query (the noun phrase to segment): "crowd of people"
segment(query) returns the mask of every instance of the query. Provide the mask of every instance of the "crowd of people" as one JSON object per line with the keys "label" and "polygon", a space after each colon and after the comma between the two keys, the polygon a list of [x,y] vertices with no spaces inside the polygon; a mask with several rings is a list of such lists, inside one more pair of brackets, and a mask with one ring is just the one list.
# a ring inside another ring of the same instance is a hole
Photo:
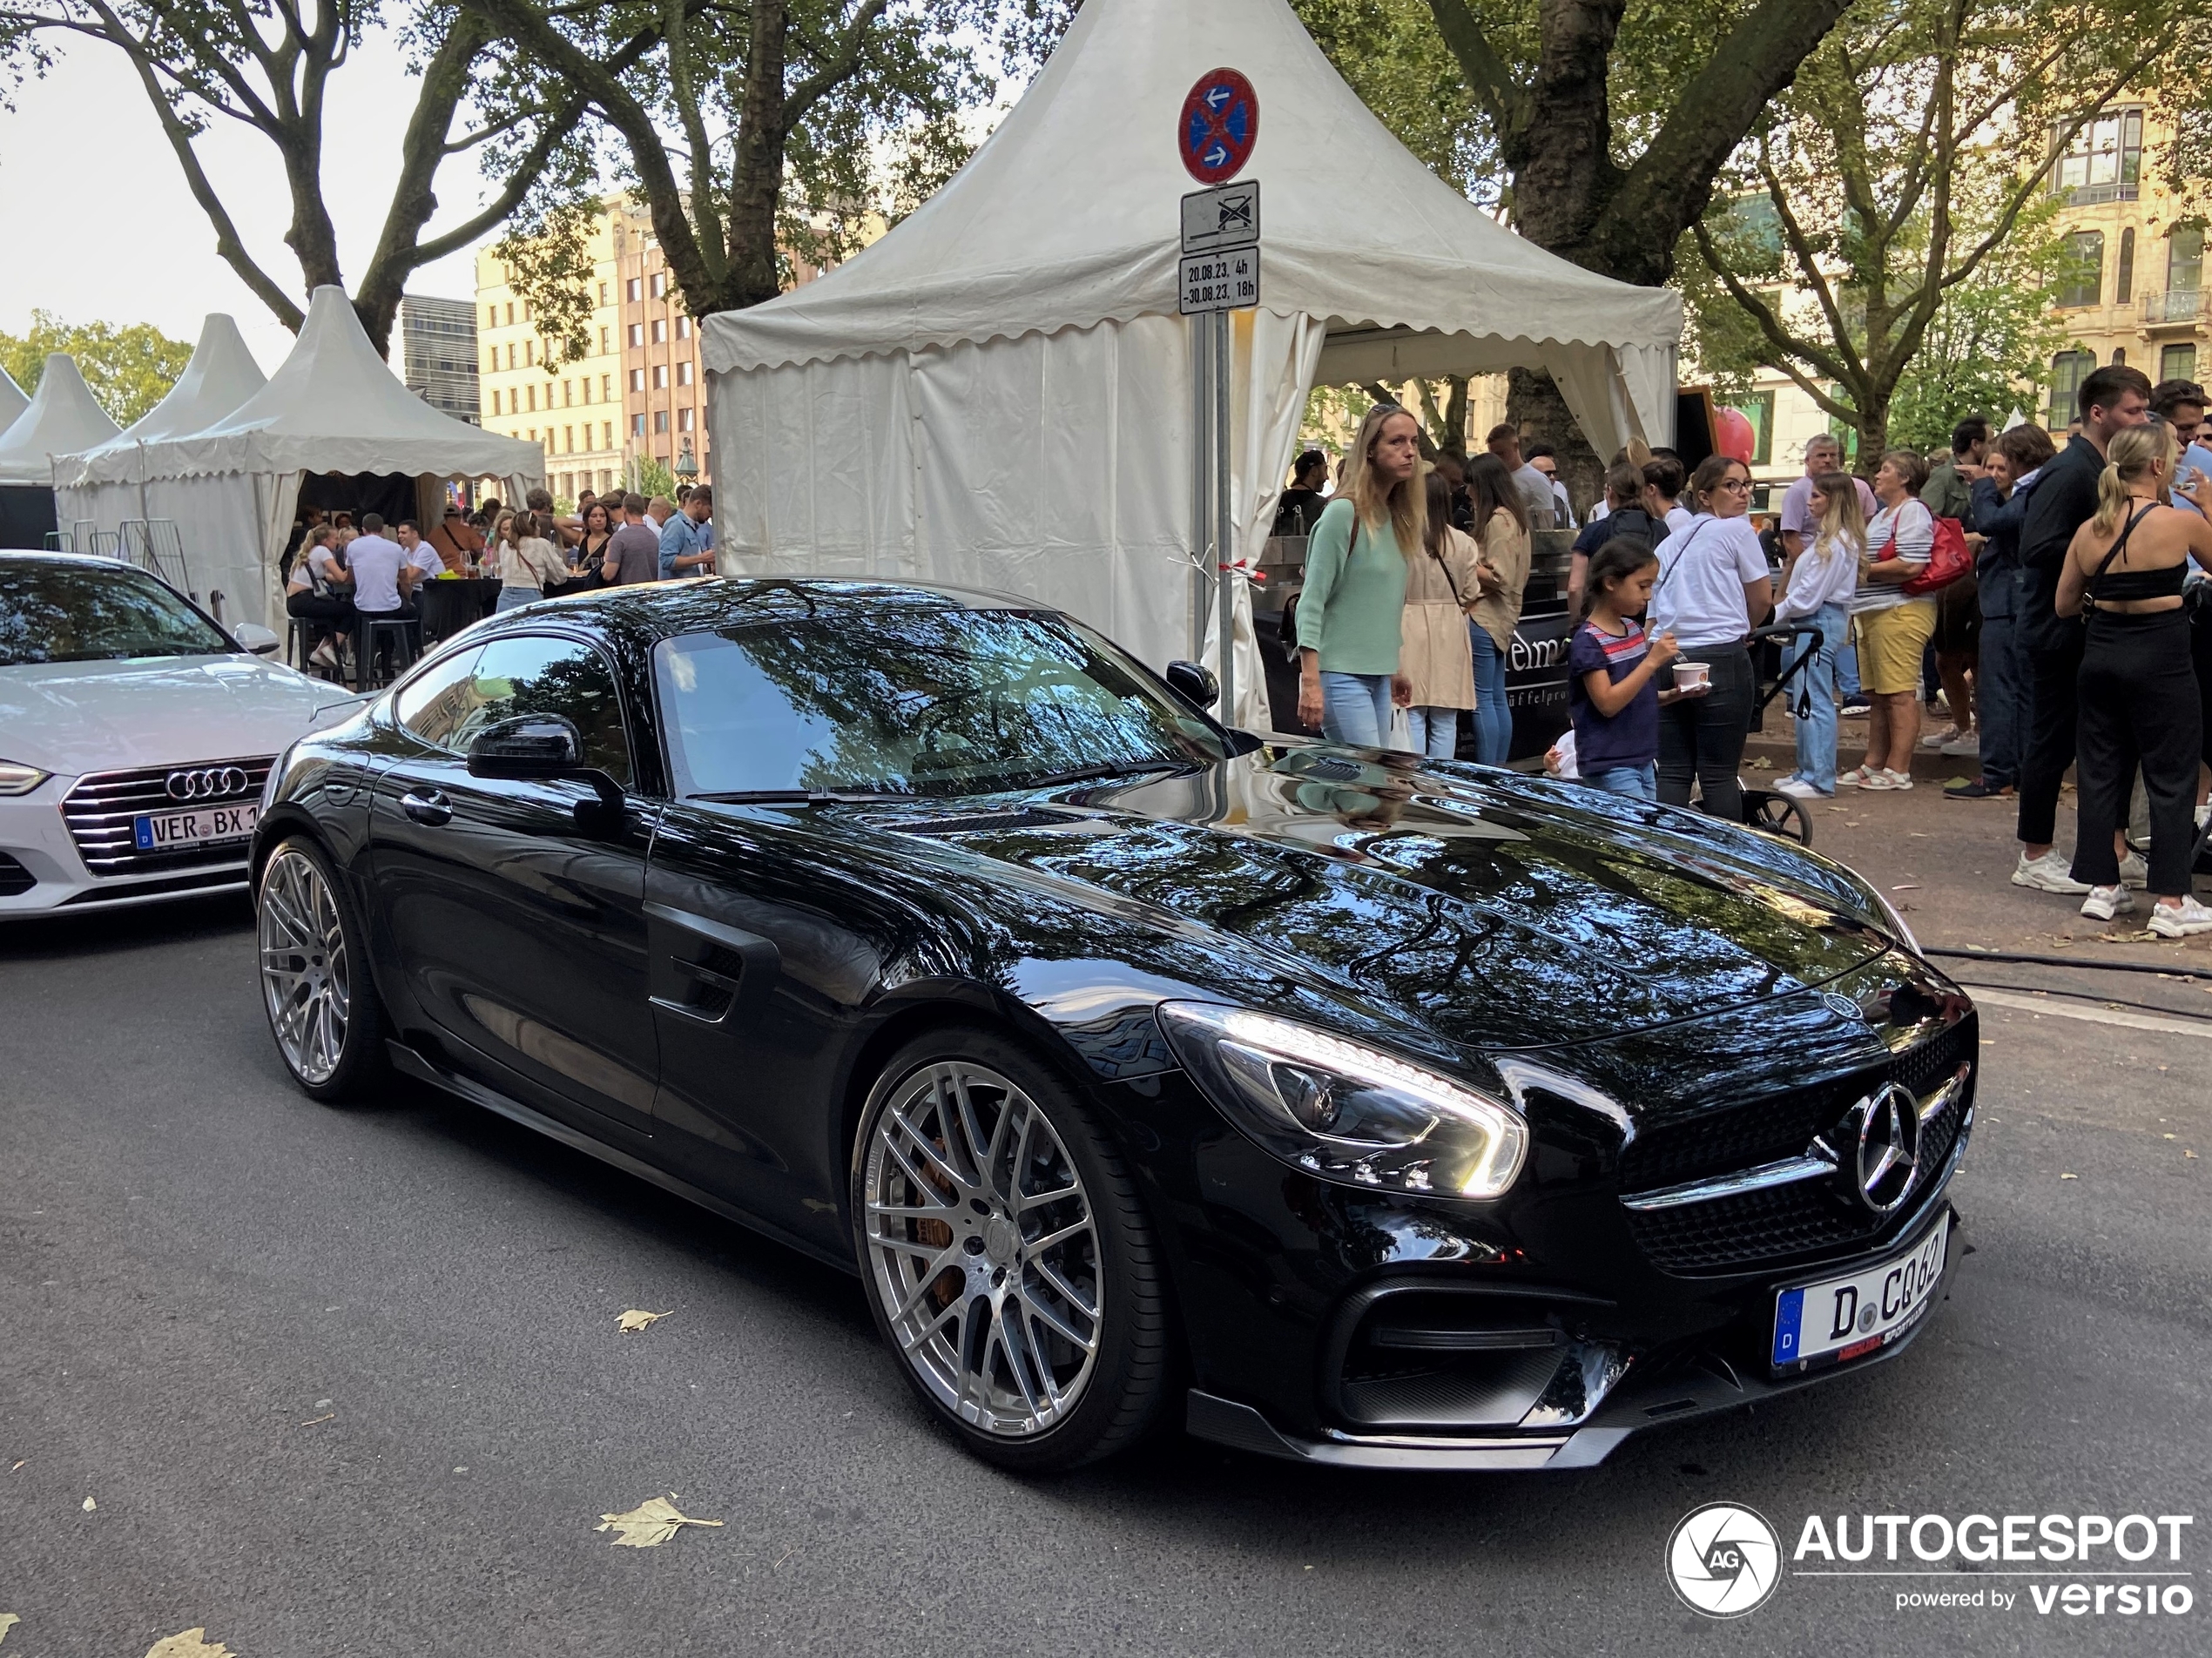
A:
{"label": "crowd of people", "polygon": [[[1743,462],[1714,455],[1691,471],[1666,450],[1617,455],[1569,561],[1568,691],[1573,728],[1553,758],[1593,787],[1742,819],[1739,769],[1760,687],[1753,649],[1777,637],[1793,683],[1795,769],[1777,787],[1798,799],[1912,789],[1916,750],[1974,760],[1978,774],[1946,788],[1950,799],[2013,802],[2020,845],[2014,884],[2081,899],[2082,913],[2103,920],[2134,910],[2134,888],[2148,890],[2151,931],[2172,938],[2212,931],[2212,912],[2192,895],[2191,870],[2212,768],[2212,441],[2202,388],[2117,365],[2088,374],[2065,444],[2033,423],[1997,433],[1980,417],[1960,421],[1945,455],[1893,448],[1860,477],[1831,436],[1806,444],[1804,470],[1763,532],[1750,516],[1753,482]],[[1474,758],[1502,765],[1512,738],[1504,670],[1529,571],[1532,530],[1575,522],[1553,453],[1501,425],[1472,461],[1422,460],[1420,423],[1404,409],[1380,404],[1366,415],[1330,494],[1325,456],[1302,455],[1276,529],[1310,537],[1293,622],[1302,720],[1338,741],[1447,757],[1458,752],[1460,716],[1471,718]],[[2053,845],[2062,777],[2072,767],[2078,792],[2075,846],[2069,858]],[[1865,718],[1865,751],[1846,768],[1839,718]],[[1952,724],[1924,734],[1921,711],[1941,701]],[[2130,823],[2148,827],[2148,859],[2130,849]]]}
{"label": "crowd of people", "polygon": [[452,502],[428,536],[413,519],[388,527],[378,512],[303,511],[285,566],[287,613],[309,624],[308,665],[335,677],[354,677],[364,622],[419,617],[421,585],[438,579],[477,579],[497,584],[490,608],[502,612],[548,597],[614,586],[711,576],[715,570],[711,488],[679,485],[673,497],[584,491],[571,514],[557,514],[549,491],[532,489],[518,510],[491,497],[472,512]]}

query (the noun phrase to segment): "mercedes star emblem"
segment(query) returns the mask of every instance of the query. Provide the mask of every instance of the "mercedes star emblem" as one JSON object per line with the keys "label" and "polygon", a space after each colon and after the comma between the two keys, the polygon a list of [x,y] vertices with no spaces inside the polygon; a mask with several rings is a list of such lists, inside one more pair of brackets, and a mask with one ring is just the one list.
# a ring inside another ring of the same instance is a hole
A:
{"label": "mercedes star emblem", "polygon": [[1920,1124],[1917,1101],[1905,1087],[1892,1082],[1858,1104],[1844,1125],[1846,1142],[1856,1141],[1856,1157],[1850,1166],[1858,1197],[1874,1213],[1885,1216],[1898,1208],[1916,1184],[1920,1146]]}

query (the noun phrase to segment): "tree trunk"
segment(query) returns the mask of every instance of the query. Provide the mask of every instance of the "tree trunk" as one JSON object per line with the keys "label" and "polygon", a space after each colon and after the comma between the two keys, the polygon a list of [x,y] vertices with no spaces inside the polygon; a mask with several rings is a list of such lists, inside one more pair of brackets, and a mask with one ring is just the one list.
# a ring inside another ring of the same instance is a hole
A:
{"label": "tree trunk", "polygon": [[777,263],[776,212],[783,180],[786,137],[785,111],[789,10],[786,0],[752,0],[749,51],[730,199],[727,271],[716,309],[742,309],[776,298],[780,289]]}

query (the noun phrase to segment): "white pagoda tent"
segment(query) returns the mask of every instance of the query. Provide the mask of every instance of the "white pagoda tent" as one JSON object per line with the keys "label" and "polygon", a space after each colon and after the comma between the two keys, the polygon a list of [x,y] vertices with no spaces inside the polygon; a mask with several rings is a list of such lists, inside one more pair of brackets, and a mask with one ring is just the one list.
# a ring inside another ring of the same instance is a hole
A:
{"label": "white pagoda tent", "polygon": [[[225,618],[281,623],[280,562],[291,538],[302,481],[309,474],[404,475],[415,480],[415,514],[427,523],[441,513],[445,481],[494,478],[511,500],[545,481],[542,448],[451,419],[408,390],[375,352],[343,290],[329,285],[315,289],[295,346],[273,376],[209,426],[138,442],[89,446],[63,469],[64,514],[108,528],[122,517],[167,518],[178,523],[193,591],[225,594]],[[240,373],[225,345],[211,354],[208,380]]]}
{"label": "white pagoda tent", "polygon": [[[1014,592],[1065,607],[1154,664],[1198,654],[1193,528],[1192,327],[1177,314],[1179,197],[1194,189],[1174,139],[1185,92],[1209,70],[1229,64],[1250,78],[1262,106],[1255,150],[1240,179],[1264,185],[1258,307],[1232,314],[1233,551],[1257,563],[1312,386],[1543,367],[1601,455],[1629,440],[1671,441],[1679,296],[1603,279],[1535,247],[1479,211],[1403,149],[1336,73],[1283,0],[1089,0],[1026,96],[948,186],[866,252],[819,280],[759,307],[711,317],[704,329],[723,569],[953,582]],[[1239,665],[1238,719],[1264,725],[1264,693],[1255,664]]]}
{"label": "white pagoda tent", "polygon": [[72,359],[64,353],[48,354],[36,394],[0,436],[0,546],[38,547],[57,523],[54,486],[65,468],[58,459],[113,437],[118,428],[94,398]]}
{"label": "white pagoda tent", "polygon": [[28,406],[30,400],[3,367],[0,368],[0,432],[3,432]]}

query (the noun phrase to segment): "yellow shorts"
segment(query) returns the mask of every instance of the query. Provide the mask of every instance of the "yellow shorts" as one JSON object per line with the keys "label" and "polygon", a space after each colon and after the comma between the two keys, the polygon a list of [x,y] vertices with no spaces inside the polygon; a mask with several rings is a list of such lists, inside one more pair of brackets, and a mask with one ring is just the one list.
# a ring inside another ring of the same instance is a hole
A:
{"label": "yellow shorts", "polygon": [[1919,685],[1924,653],[1934,633],[1938,607],[1932,597],[1913,598],[1890,609],[1863,613],[1854,618],[1862,689],[1871,694],[1893,695],[1912,691]]}

